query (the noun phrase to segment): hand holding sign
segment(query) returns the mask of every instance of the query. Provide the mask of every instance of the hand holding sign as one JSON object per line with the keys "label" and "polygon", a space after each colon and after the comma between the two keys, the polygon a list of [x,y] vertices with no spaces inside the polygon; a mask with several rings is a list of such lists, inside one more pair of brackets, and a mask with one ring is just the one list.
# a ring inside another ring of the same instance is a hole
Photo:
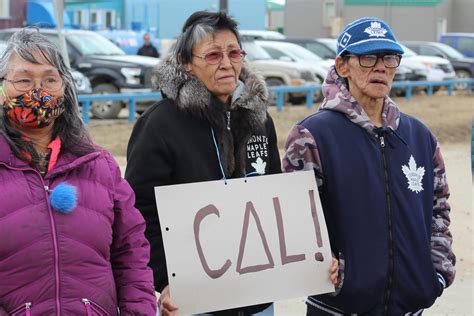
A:
{"label": "hand holding sign", "polygon": [[180,309],[180,313],[199,313],[255,304],[288,298],[330,292],[334,289],[328,277],[331,265],[331,255],[327,233],[313,171],[248,178],[246,183],[241,179],[228,180],[226,185],[221,181],[216,181],[159,187],[155,188],[158,210],[167,260],[170,286],[173,301]]}

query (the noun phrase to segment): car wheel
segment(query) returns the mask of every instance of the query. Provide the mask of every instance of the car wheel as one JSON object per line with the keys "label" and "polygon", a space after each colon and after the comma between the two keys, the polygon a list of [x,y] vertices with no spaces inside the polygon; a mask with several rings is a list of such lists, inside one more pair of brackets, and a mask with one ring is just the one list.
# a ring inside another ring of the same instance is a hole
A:
{"label": "car wheel", "polygon": [[[122,102],[118,101],[96,101],[91,103],[91,110],[93,117],[103,119],[113,119],[118,117],[118,115],[122,108]],[[118,93],[119,89],[115,86],[111,84],[104,83],[94,86],[92,90],[94,94],[111,94]]]}
{"label": "car wheel", "polygon": [[[267,87],[278,86],[285,85],[283,81],[281,79],[275,78],[267,78],[265,81],[267,85]],[[268,100],[269,104],[273,106],[276,106],[277,102],[277,94],[275,93],[269,93]],[[285,93],[283,99],[285,105],[288,101],[288,94]]]}
{"label": "car wheel", "polygon": [[[468,71],[464,70],[457,70],[456,73],[456,79],[466,79],[471,77],[471,75]],[[468,85],[467,83],[456,83],[458,84],[454,84],[454,88],[457,90],[466,90]]]}

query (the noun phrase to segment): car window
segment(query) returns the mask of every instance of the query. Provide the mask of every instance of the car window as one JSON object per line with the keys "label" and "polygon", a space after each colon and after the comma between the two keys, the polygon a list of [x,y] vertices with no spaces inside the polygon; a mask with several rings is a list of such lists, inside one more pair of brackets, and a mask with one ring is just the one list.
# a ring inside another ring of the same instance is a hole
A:
{"label": "car window", "polygon": [[336,53],[337,51],[337,41],[336,39],[328,38],[318,38],[317,41],[322,43],[326,45],[333,53]]}
{"label": "car window", "polygon": [[457,49],[462,52],[471,52],[471,55],[474,51],[474,38],[463,37],[459,37],[461,38],[458,38],[458,44]]}
{"label": "car window", "polygon": [[444,57],[444,54],[438,50],[434,48],[422,46],[422,47],[419,48],[419,54],[422,55],[433,56],[440,57]]}
{"label": "car window", "polygon": [[0,45],[0,56],[3,55],[4,51],[5,52],[7,44],[5,42],[1,42]]}
{"label": "car window", "polygon": [[68,41],[83,55],[126,55],[121,49],[104,37],[94,33],[71,33],[67,34]]}
{"label": "car window", "polygon": [[456,59],[463,58],[463,55],[457,50],[450,46],[446,45],[442,43],[433,43],[433,45],[434,45],[446,55],[451,58]]}
{"label": "car window", "polygon": [[250,60],[265,60],[272,59],[272,58],[268,53],[266,50],[259,46],[254,42],[248,41],[244,41],[243,40],[242,45],[243,50],[247,53],[247,58]]}
{"label": "car window", "polygon": [[11,37],[13,33],[7,32],[1,32],[0,35],[0,40],[2,40],[6,41]]}
{"label": "car window", "polygon": [[265,46],[262,47],[269,53],[269,55],[274,59],[279,59],[284,56],[288,56],[285,54],[281,51],[277,49],[271,47]]}
{"label": "car window", "polygon": [[330,58],[333,59],[336,57],[335,53],[325,46],[321,44],[313,42],[308,42],[310,43],[306,43],[304,47],[320,57],[326,59]]}
{"label": "car window", "polygon": [[442,37],[441,40],[441,42],[446,44],[452,46],[453,42],[453,38],[449,37]]}
{"label": "car window", "polygon": [[287,55],[297,60],[312,61],[316,61],[321,62],[322,58],[318,56],[304,48],[295,44],[296,45],[288,45],[284,47],[280,48],[285,51]]}
{"label": "car window", "polygon": [[417,53],[415,51],[400,43],[399,44],[402,48],[404,52],[403,57],[412,57],[417,55]]}

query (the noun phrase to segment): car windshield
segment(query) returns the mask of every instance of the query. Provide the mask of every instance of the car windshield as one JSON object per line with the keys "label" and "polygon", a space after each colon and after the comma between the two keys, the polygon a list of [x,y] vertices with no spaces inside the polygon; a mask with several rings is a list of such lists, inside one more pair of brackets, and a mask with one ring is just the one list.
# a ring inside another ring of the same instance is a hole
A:
{"label": "car windshield", "polygon": [[0,42],[0,55],[2,55],[6,49],[7,45],[5,42]]}
{"label": "car windshield", "polygon": [[410,57],[417,56],[418,54],[409,48],[404,45],[400,43],[399,44],[402,48],[404,51],[403,57]]}
{"label": "car windshield", "polygon": [[240,35],[253,37],[255,39],[267,39],[271,40],[276,39],[274,40],[286,39],[285,35],[275,31],[259,31],[245,30],[241,30],[239,31]]}
{"label": "car windshield", "polygon": [[455,59],[459,59],[464,58],[464,55],[455,49],[450,46],[444,44],[438,43],[434,43],[434,45],[444,52],[449,57]]}
{"label": "car windshield", "polygon": [[67,39],[75,48],[79,50],[82,55],[125,55],[125,53],[118,47],[104,37],[94,33],[71,33],[67,35]]}
{"label": "car windshield", "polygon": [[337,40],[335,39],[325,38],[321,38],[316,40],[327,45],[333,52],[337,52]]}
{"label": "car windshield", "polygon": [[272,59],[271,57],[262,47],[258,46],[255,42],[248,41],[244,41],[243,40],[242,45],[243,50],[247,53],[247,58],[252,61],[253,60],[267,60]]}
{"label": "car windshield", "polygon": [[320,61],[323,59],[306,49],[300,46],[296,45],[285,45],[284,47],[280,47],[278,48],[286,52],[291,57],[292,57],[297,60],[314,61]]}

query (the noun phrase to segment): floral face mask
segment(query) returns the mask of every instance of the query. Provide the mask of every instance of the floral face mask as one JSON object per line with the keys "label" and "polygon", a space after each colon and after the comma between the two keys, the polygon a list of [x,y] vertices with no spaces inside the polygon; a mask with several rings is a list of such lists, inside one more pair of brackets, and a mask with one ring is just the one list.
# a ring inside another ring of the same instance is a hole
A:
{"label": "floral face mask", "polygon": [[63,96],[58,97],[52,95],[42,88],[33,89],[24,93],[19,96],[12,98],[7,97],[5,91],[2,89],[6,100],[3,106],[4,111],[9,120],[16,125],[26,128],[42,128],[49,125],[65,111],[64,98]]}

